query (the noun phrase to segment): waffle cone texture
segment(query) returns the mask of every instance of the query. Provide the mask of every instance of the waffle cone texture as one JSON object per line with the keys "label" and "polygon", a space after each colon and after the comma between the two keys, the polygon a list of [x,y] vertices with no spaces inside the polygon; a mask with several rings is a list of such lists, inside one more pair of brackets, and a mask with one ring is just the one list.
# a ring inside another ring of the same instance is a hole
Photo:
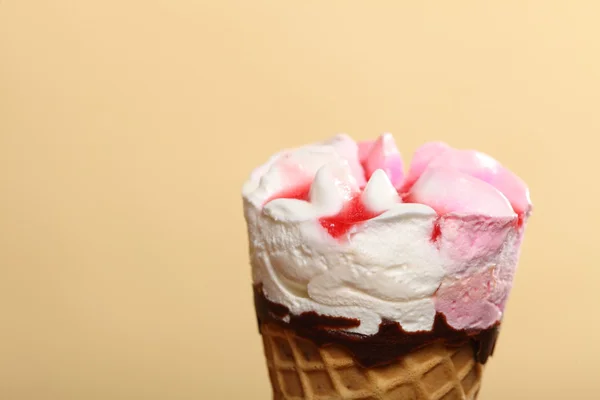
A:
{"label": "waffle cone texture", "polygon": [[310,341],[297,336],[293,331],[272,323],[262,323],[261,329],[266,359],[273,391],[273,400],[326,400],[340,399],[371,400],[475,400],[480,389],[482,374],[482,365],[475,361],[472,346],[468,343],[460,347],[448,347],[441,343],[431,344],[384,366],[365,368],[359,365],[346,349],[334,345],[326,346],[320,348]]}

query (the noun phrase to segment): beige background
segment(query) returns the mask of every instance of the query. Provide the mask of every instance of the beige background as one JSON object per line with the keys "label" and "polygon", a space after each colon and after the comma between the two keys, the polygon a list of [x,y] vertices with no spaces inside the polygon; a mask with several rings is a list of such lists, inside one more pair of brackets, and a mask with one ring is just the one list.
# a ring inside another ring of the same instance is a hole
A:
{"label": "beige background", "polygon": [[0,399],[269,399],[270,393],[253,314],[240,188],[249,171],[278,149],[324,138],[343,130],[361,140],[391,130],[407,157],[425,140],[443,139],[458,147],[475,147],[495,155],[529,182],[536,207],[497,352],[487,370],[481,399],[597,399],[600,349],[597,310],[600,291],[598,261],[598,150],[600,87],[600,6],[595,2],[468,2],[228,1],[156,0],[50,1],[0,0]]}

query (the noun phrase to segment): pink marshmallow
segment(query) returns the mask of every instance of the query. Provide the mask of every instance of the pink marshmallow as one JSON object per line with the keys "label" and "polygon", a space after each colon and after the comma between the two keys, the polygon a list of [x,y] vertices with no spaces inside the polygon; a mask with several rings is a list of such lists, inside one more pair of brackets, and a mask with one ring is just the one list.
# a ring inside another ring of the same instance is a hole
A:
{"label": "pink marshmallow", "polygon": [[362,164],[364,164],[371,151],[372,148],[376,140],[368,140],[364,141],[358,142],[358,149],[359,159]]}
{"label": "pink marshmallow", "polygon": [[379,137],[373,144],[368,155],[363,163],[367,179],[369,179],[376,170],[380,169],[384,171],[390,180],[393,186],[397,189],[401,187],[404,179],[403,164],[401,156],[396,146],[393,136],[389,132]]}
{"label": "pink marshmallow", "polygon": [[472,150],[462,150],[454,149],[442,142],[431,142],[422,146],[415,152],[411,166],[405,182],[403,190],[408,191],[424,172],[429,168],[445,168],[457,170],[488,183],[503,193],[510,203],[515,212],[520,214],[530,212],[531,204],[528,188],[522,180],[491,157],[483,153]]}
{"label": "pink marshmallow", "polygon": [[448,145],[442,142],[429,142],[418,148],[415,152],[404,185],[404,189],[405,191],[409,190],[427,168],[433,159],[443,153],[451,149]]}
{"label": "pink marshmallow", "polygon": [[449,167],[465,173],[488,183],[504,194],[511,204],[515,212],[520,213],[525,213],[529,211],[531,202],[529,196],[529,190],[522,180],[494,159],[486,154],[472,150],[463,150],[452,149],[440,153],[430,162],[429,167]]}
{"label": "pink marshmallow", "polygon": [[494,187],[480,180],[456,170],[445,168],[428,168],[414,184],[407,197],[408,202],[422,203],[431,207],[439,214],[456,213],[478,214],[496,217],[515,217],[514,211],[505,196]]}

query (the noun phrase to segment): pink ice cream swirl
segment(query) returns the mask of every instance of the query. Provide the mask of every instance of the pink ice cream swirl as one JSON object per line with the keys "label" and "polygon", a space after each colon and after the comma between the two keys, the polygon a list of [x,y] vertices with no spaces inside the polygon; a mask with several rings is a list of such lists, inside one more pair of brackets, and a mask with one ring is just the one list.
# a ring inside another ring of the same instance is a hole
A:
{"label": "pink ice cream swirl", "polygon": [[[415,152],[410,169],[406,177],[402,176],[402,162],[396,149],[385,149],[386,139],[359,143],[359,155],[367,177],[377,169],[384,169],[406,203],[420,203],[432,207],[439,215],[432,238],[448,262],[446,266],[447,274],[435,294],[435,311],[444,314],[449,324],[457,329],[484,329],[500,321],[511,289],[526,221],[532,209],[528,188],[522,180],[491,157],[481,152],[455,149],[441,142],[433,142],[423,145]],[[491,265],[486,261],[494,259],[495,263]]]}

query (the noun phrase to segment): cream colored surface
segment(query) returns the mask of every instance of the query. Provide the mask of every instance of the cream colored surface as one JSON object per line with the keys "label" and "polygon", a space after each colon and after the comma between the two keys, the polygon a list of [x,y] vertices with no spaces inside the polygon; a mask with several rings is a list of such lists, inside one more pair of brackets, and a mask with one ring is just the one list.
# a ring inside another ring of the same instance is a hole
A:
{"label": "cream colored surface", "polygon": [[0,399],[269,399],[270,391],[253,310],[240,189],[250,170],[280,148],[322,139],[342,130],[362,139],[390,130],[407,156],[424,140],[443,139],[458,147],[473,147],[493,154],[529,182],[536,206],[497,352],[486,371],[481,399],[597,399],[600,276],[598,264],[598,163],[600,84],[600,7],[594,2],[435,2],[259,1],[47,1],[1,0],[0,15]]}

